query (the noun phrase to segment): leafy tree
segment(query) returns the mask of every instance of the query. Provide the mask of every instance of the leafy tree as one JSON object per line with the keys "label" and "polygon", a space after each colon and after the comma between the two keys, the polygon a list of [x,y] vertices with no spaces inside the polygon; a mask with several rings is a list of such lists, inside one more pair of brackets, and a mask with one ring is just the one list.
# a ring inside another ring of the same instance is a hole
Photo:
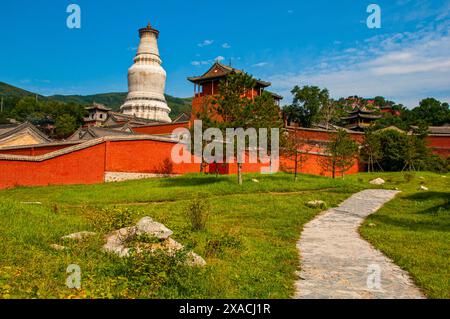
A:
{"label": "leafy tree", "polygon": [[428,98],[421,101],[419,106],[415,108],[411,112],[411,118],[412,124],[416,124],[420,121],[424,121],[431,126],[440,126],[450,122],[450,111],[448,103],[443,103],[433,98]]}
{"label": "leafy tree", "polygon": [[335,178],[336,177],[336,173],[340,172],[343,178],[345,173],[355,164],[356,157],[358,152],[358,147],[357,143],[350,138],[348,134],[345,130],[340,129],[332,138],[326,146],[325,151],[328,156],[326,156],[322,159],[320,163],[324,170],[332,172],[332,177]]}
{"label": "leafy tree", "polygon": [[375,121],[374,126],[373,126],[375,130],[377,130],[385,128],[392,126],[394,126],[402,130],[408,130],[409,126],[407,122],[402,119],[401,117],[393,115],[389,113],[385,113],[382,118],[379,119]]}
{"label": "leafy tree", "polygon": [[308,158],[308,154],[311,149],[307,139],[301,136],[295,131],[289,131],[286,138],[285,142],[283,144],[282,150],[282,154],[287,158],[291,159],[294,163],[294,181],[297,182],[298,178],[298,172],[302,167]]}
{"label": "leafy tree", "polygon": [[6,113],[2,112],[0,112],[0,124],[8,124],[9,122],[7,118]]}
{"label": "leafy tree", "polygon": [[58,138],[65,138],[69,136],[75,131],[77,127],[77,123],[75,118],[71,115],[67,114],[63,114],[56,119],[55,124],[55,132]]}
{"label": "leafy tree", "polygon": [[299,124],[303,127],[311,127],[316,122],[320,121],[320,111],[324,106],[328,105],[329,99],[329,93],[327,89],[321,89],[316,86],[305,86],[301,88],[299,86],[295,86],[291,92],[294,96],[293,100],[293,104],[284,108],[284,111],[287,117],[288,121],[294,122]]}
{"label": "leafy tree", "polygon": [[380,142],[379,136],[370,129],[365,132],[364,141],[362,145],[361,152],[362,157],[368,164],[368,172],[375,172],[375,163],[380,168],[379,160],[381,160],[383,156],[381,145],[381,140]]}
{"label": "leafy tree", "polygon": [[322,123],[326,125],[326,129],[328,130],[329,126],[332,124],[336,124],[340,122],[340,118],[344,116],[344,112],[345,112],[343,108],[339,106],[338,101],[336,101],[332,99],[328,99],[322,106],[320,112],[320,119]]}
{"label": "leafy tree", "polygon": [[401,171],[404,167],[403,152],[407,137],[406,133],[401,132],[393,130],[385,130],[376,133],[380,141],[381,146],[381,150],[383,157],[378,161],[383,171]]}
{"label": "leafy tree", "polygon": [[[212,115],[208,124],[221,129],[225,137],[226,128],[241,128],[245,130],[252,128],[257,130],[260,128],[267,128],[270,133],[270,128],[282,128],[282,122],[280,116],[280,111],[271,95],[264,91],[261,96],[254,98],[247,97],[248,92],[256,86],[256,80],[246,73],[236,73],[230,75],[219,84],[219,95],[213,99],[209,113]],[[234,145],[234,156],[238,161],[237,165],[238,169],[238,183],[242,185],[242,162],[240,162],[240,156],[235,137],[235,141],[225,141],[228,143],[232,142]]]}

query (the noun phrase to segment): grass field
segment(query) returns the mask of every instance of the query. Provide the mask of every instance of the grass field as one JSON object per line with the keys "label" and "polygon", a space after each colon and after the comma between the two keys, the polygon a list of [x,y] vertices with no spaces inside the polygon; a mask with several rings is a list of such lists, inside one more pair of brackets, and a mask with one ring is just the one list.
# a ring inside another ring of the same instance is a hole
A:
{"label": "grass field", "polygon": [[[135,181],[102,185],[23,188],[0,191],[0,297],[7,298],[290,298],[293,293],[293,284],[299,261],[296,246],[302,227],[321,210],[306,207],[308,200],[323,199],[331,206],[335,206],[357,191],[371,187],[367,181],[374,176],[363,174],[335,180],[321,177],[302,175],[296,184],[290,174],[271,175],[246,175],[244,185],[238,186],[233,175],[218,177],[191,175],[176,178]],[[404,193],[372,217],[368,223],[375,223],[376,227],[363,226],[361,232],[366,238],[396,261],[403,268],[410,271],[416,281],[430,297],[448,297],[449,224],[448,219],[448,181],[439,175],[423,173],[425,180],[419,179],[418,175],[408,182],[402,174],[390,174],[382,177],[389,181],[384,187],[402,189]],[[133,223],[143,216],[150,216],[174,231],[173,238],[205,258],[208,266],[201,268],[187,267],[161,256],[155,256],[148,260],[122,259],[102,252],[103,235],[112,229],[100,225],[106,214],[129,217]],[[206,230],[193,231],[186,216],[187,207],[193,197],[206,198],[211,207]],[[66,267],[71,264],[78,264],[82,272],[82,288],[78,290],[66,288]],[[69,243],[61,241],[60,236],[84,230],[96,231],[98,235],[84,241]],[[50,244],[63,244],[70,249],[56,252]],[[418,192],[418,187],[421,182],[430,188],[430,192]],[[403,217],[399,207],[405,207]],[[257,178],[259,183],[252,182],[251,178]]]}
{"label": "grass field", "polygon": [[[366,220],[360,231],[362,236],[387,255],[398,265],[409,272],[418,286],[422,288],[428,298],[450,298],[450,179],[441,175],[426,173],[417,173],[410,180],[399,174],[376,174],[390,181],[386,187],[398,187],[402,192],[396,199],[388,203],[381,209]],[[427,187],[430,191],[418,191],[421,185]],[[369,180],[370,176],[364,176],[365,180]]]}

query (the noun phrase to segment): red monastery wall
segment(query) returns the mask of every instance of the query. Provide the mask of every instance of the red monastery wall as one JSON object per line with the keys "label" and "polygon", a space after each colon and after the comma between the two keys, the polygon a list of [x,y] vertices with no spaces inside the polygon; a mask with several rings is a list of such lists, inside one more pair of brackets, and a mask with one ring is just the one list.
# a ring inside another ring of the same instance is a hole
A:
{"label": "red monastery wall", "polygon": [[99,144],[92,147],[52,158],[41,162],[31,161],[10,160],[0,159],[0,188],[8,188],[16,186],[39,186],[69,184],[88,184],[99,183],[103,181],[104,171],[104,144]]}
{"label": "red monastery wall", "polygon": [[[97,144],[93,141],[86,147],[82,144],[66,150],[60,150],[55,153],[49,153],[39,156],[22,156],[25,154],[13,155],[7,150],[0,150],[0,189],[18,186],[34,186],[103,183],[106,172],[140,173],[159,174],[163,173],[163,164],[166,159],[170,160],[173,143],[148,139],[115,140],[106,138],[97,140]],[[182,174],[199,171],[199,164],[173,164],[173,174]],[[28,147],[23,153],[30,152]],[[16,154],[21,152],[14,150]]]}
{"label": "red monastery wall", "polygon": [[159,125],[151,125],[145,126],[133,127],[133,131],[140,134],[152,134],[157,135],[166,134],[170,134],[176,129],[181,128],[185,128],[189,129],[189,122],[183,122],[181,123],[175,123]]}
{"label": "red monastery wall", "polygon": [[427,137],[427,142],[428,146],[432,149],[433,153],[444,157],[449,157],[450,155],[450,136],[443,136],[431,135]]}

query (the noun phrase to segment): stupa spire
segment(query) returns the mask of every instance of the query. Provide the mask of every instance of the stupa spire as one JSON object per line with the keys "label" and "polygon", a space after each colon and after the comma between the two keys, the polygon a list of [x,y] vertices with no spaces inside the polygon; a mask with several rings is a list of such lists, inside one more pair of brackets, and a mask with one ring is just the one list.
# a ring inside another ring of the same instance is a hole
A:
{"label": "stupa spire", "polygon": [[133,66],[128,70],[128,82],[129,92],[124,104],[121,106],[121,110],[124,114],[133,115],[137,117],[149,119],[162,122],[172,122],[169,116],[170,110],[167,104],[164,96],[166,76],[166,71],[161,67],[162,62],[160,56],[157,41],[159,35],[159,31],[153,28],[149,21],[148,26],[139,30],[140,42],[134,62]]}

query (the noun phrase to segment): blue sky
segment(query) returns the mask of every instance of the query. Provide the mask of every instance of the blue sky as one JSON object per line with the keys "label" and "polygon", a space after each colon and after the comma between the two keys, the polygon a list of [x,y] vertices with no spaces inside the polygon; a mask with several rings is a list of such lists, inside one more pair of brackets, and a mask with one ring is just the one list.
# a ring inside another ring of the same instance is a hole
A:
{"label": "blue sky", "polygon": [[[284,104],[291,103],[290,91],[294,85],[316,85],[328,88],[334,98],[356,94],[367,97],[381,95],[411,107],[417,105],[420,99],[432,96],[446,101],[450,101],[450,2],[446,0],[358,0],[236,1],[214,2],[210,0],[122,1],[91,0],[17,0],[2,1],[0,13],[0,80],[44,95],[59,94],[89,94],[127,90],[127,70],[130,66],[139,40],[137,30],[149,21],[161,31],[159,44],[163,65],[168,75],[166,92],[181,97],[191,96],[194,88],[185,78],[203,73],[216,58],[273,83],[272,90],[285,96]],[[66,25],[66,8],[71,2],[81,6],[82,29],[68,29]],[[382,29],[369,29],[366,24],[367,16],[366,7],[372,3],[378,4],[382,10]]]}

